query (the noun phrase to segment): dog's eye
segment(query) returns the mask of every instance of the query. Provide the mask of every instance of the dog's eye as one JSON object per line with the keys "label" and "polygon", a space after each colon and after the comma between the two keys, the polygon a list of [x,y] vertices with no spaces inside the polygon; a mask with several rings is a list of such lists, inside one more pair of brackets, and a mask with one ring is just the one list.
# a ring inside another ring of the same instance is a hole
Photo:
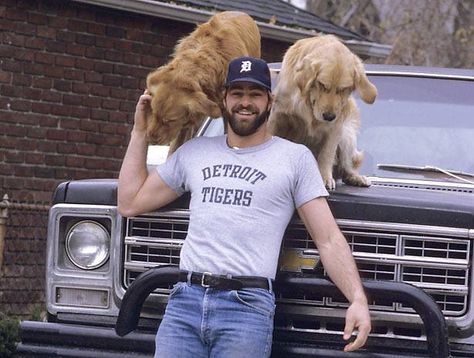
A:
{"label": "dog's eye", "polygon": [[318,87],[319,85],[320,90],[325,92],[328,93],[330,92],[330,89],[322,83],[320,82],[318,82]]}
{"label": "dog's eye", "polygon": [[338,88],[336,91],[337,94],[340,95],[348,95],[353,92],[353,87],[351,86],[352,87]]}

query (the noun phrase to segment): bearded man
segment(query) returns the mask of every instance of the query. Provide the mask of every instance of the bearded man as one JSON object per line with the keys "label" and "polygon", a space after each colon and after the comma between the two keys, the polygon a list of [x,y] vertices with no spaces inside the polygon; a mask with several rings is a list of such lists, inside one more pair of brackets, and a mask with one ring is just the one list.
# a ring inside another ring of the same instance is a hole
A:
{"label": "bearded man", "polygon": [[155,210],[171,202],[187,191],[191,192],[189,229],[180,256],[180,279],[171,290],[165,314],[157,332],[155,357],[163,358],[186,357],[269,357],[271,353],[275,299],[272,287],[276,275],[279,252],[284,232],[296,209],[318,247],[323,264],[330,277],[350,302],[347,312],[344,338],[349,339],[354,329],[358,330],[357,338],[345,347],[346,352],[358,349],[365,343],[371,327],[367,301],[354,260],[347,243],[339,229],[326,201],[327,194],[315,158],[305,146],[271,135],[267,127],[267,121],[272,102],[270,71],[265,61],[249,57],[243,57],[230,61],[223,99],[226,135],[214,137],[198,137],[185,143],[161,165],[148,174],[146,167],[146,119],[150,109],[151,96],[145,92],[138,101],[131,138],[120,172],[118,191],[118,209],[122,216],[134,216]]}

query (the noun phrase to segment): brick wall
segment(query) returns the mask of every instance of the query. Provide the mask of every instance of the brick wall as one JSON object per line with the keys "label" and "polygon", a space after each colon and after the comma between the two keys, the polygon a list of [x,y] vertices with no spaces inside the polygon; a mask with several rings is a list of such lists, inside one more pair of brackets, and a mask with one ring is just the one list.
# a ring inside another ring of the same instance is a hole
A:
{"label": "brick wall", "polygon": [[171,22],[89,6],[78,6],[68,2],[46,1],[3,1],[1,28],[1,54],[0,99],[1,137],[0,170],[2,189],[18,201],[49,201],[53,189],[60,180],[108,177],[116,177],[127,142],[127,136],[136,100],[144,86],[144,79],[149,71],[165,62],[176,40],[193,27]]}
{"label": "brick wall", "polygon": [[[194,25],[71,2],[46,0],[1,0],[0,8],[0,197],[6,194],[17,203],[49,203],[53,190],[59,182],[72,179],[117,177],[123,155],[126,147],[136,101],[144,88],[146,75],[155,68],[167,62],[177,40],[193,30]],[[38,227],[30,231],[22,230],[22,224],[30,214],[19,210],[11,212],[7,228],[6,261],[0,273],[10,275],[7,281],[2,277],[1,291],[6,293],[10,284],[16,293],[4,294],[0,305],[20,301],[25,308],[43,301],[42,295],[20,293],[18,286],[29,290],[33,287],[20,280],[36,274],[38,287],[43,285],[43,266],[35,266],[40,259],[44,261],[46,226],[43,212],[37,219]],[[276,41],[262,40],[263,58],[269,61],[279,61],[289,44]],[[35,247],[35,253],[22,255],[25,247]],[[20,307],[10,305],[15,313],[21,311]],[[32,241],[32,246],[24,243]]]}

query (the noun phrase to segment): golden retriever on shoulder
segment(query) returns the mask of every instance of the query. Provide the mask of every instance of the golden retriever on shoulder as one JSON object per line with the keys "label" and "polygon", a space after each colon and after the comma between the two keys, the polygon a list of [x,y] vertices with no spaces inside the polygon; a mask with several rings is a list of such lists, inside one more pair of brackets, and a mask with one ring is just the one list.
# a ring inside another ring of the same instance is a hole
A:
{"label": "golden retriever on shoulder", "polygon": [[354,54],[334,35],[324,35],[310,38],[299,40],[288,49],[283,59],[282,66],[275,92],[275,99],[269,119],[270,128],[274,134],[308,146],[317,159],[320,171],[326,187],[332,190],[336,185],[335,178],[341,177],[345,183],[357,186],[370,186],[369,178],[359,175],[357,170],[362,161],[363,155],[357,149],[357,135],[360,123],[359,112],[355,102],[351,95],[353,91],[357,91],[363,101],[370,104],[374,102],[377,94],[376,88],[367,78],[361,60]]}
{"label": "golden retriever on shoulder", "polygon": [[198,26],[192,33],[180,40],[175,49],[172,60],[167,64],[160,67],[147,76],[147,88],[152,96],[151,108],[152,112],[147,131],[148,139],[151,144],[170,144],[170,154],[187,140],[191,138],[207,116],[220,117],[222,103],[221,94],[225,79],[228,63],[234,58],[242,56],[250,56],[259,58],[261,54],[261,40],[259,30],[254,20],[247,14],[235,11],[229,11],[216,14],[209,21]]}

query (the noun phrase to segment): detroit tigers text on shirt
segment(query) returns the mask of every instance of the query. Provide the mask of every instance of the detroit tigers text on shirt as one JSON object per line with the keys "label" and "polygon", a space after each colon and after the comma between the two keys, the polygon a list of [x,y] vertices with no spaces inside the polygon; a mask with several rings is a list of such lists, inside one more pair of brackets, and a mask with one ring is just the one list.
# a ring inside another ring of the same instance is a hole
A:
{"label": "detroit tigers text on shirt", "polygon": [[[208,167],[202,168],[203,180],[205,181],[211,178],[220,177],[237,178],[235,179],[244,180],[254,185],[259,181],[263,181],[266,177],[264,173],[257,169],[251,167],[232,164],[219,164]],[[250,206],[252,200],[253,192],[250,190],[232,189],[210,186],[205,186],[202,188],[203,202],[217,203],[227,205],[246,206]]]}

